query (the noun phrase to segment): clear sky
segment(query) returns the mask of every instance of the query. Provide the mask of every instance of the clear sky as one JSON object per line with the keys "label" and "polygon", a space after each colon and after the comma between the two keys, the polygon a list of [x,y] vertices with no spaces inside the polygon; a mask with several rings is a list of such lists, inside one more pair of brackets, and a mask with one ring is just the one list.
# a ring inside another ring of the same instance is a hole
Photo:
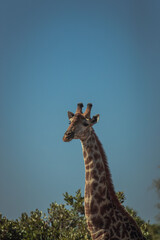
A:
{"label": "clear sky", "polygon": [[151,188],[153,179],[160,177],[158,166],[160,162],[160,10],[160,1],[136,0],[132,1],[124,0],[99,1],[89,0],[44,0],[0,0],[0,7],[0,161],[0,212],[10,218],[18,218],[22,212],[29,212],[36,209],[46,211],[50,203],[55,201],[63,203],[63,193],[67,191],[72,194],[80,188],[84,191],[84,165],[80,141],[76,140],[65,144],[61,139],[68,126],[67,110],[75,111],[78,102],[83,102],[85,106],[89,102],[93,103],[92,114],[100,113],[100,121],[94,128],[102,143],[107,155],[116,191],[124,191],[127,199],[126,204],[138,211],[139,215],[146,220],[153,222],[157,212],[155,205],[158,200],[155,193]]}

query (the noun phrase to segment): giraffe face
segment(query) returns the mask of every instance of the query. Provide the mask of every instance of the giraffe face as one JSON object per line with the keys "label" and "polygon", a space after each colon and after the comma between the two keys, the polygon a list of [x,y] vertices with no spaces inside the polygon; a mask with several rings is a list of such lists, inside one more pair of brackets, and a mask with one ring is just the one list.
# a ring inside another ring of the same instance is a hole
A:
{"label": "giraffe face", "polygon": [[72,140],[73,139],[78,139],[82,140],[86,138],[90,133],[90,131],[93,125],[98,122],[99,118],[99,115],[93,116],[92,120],[89,115],[84,113],[84,115],[81,110],[80,108],[80,111],[73,114],[72,112],[68,112],[68,116],[70,125],[69,126],[67,130],[64,135],[63,140],[64,142],[68,142]]}
{"label": "giraffe face", "polygon": [[[73,139],[79,139],[83,138],[87,135],[88,135],[89,130],[91,126],[89,120],[84,117],[83,115],[79,114],[75,114],[74,116],[74,113],[70,119],[69,117],[70,122],[69,122],[70,124],[67,130],[64,135],[63,140],[64,142],[68,142],[72,140]],[[70,115],[70,112],[67,114]]]}

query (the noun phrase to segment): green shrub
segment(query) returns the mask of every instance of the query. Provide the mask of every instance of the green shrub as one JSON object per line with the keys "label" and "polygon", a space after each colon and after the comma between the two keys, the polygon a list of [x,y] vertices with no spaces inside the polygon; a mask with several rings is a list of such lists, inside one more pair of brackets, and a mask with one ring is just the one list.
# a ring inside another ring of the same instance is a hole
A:
{"label": "green shrub", "polygon": [[[5,217],[0,214],[0,239],[3,240],[58,240],[67,240],[65,239],[74,240],[91,240],[91,238],[86,224],[84,212],[84,199],[81,194],[81,190],[78,190],[75,196],[70,195],[66,192],[64,195],[65,204],[51,203],[48,209],[48,214],[44,214],[37,209],[31,212],[29,217],[27,213],[22,213],[21,218],[14,220],[9,220]],[[152,236],[159,231],[160,233],[160,228],[158,231],[155,225],[153,230],[152,226],[148,223],[144,222],[137,214],[134,210],[127,207],[126,209],[135,220],[141,229],[143,234],[147,240],[151,240],[152,239],[151,235],[148,230],[149,228]],[[118,192],[117,195],[121,203],[123,203],[125,199],[124,192]],[[153,238],[153,240],[158,240],[158,238]]]}

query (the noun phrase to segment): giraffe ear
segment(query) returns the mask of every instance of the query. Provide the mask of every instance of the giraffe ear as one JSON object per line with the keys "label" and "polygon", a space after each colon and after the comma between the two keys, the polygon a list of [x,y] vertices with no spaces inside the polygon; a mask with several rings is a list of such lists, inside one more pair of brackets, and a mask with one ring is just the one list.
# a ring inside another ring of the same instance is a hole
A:
{"label": "giraffe ear", "polygon": [[93,116],[91,120],[90,119],[90,123],[93,125],[96,124],[99,120],[100,115],[98,114],[94,116]]}
{"label": "giraffe ear", "polygon": [[71,119],[74,115],[75,114],[69,111],[68,112],[68,118]]}

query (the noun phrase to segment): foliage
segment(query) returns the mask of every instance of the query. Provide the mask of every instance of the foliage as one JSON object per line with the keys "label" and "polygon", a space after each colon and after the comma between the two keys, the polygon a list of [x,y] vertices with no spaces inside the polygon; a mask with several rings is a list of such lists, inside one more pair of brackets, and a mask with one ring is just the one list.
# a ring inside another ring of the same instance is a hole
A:
{"label": "foliage", "polygon": [[82,191],[78,190],[75,197],[74,197],[66,192],[64,195],[64,199],[66,203],[65,205],[63,204],[58,205],[57,203],[53,203],[50,205],[51,207],[48,211],[49,215],[48,219],[51,224],[52,228],[56,230],[53,235],[56,239],[64,240],[69,239],[77,240],[84,239],[88,240],[91,239],[90,236],[89,232],[88,232],[84,215],[84,208],[83,204],[85,199],[81,196],[81,192]]}
{"label": "foliage", "polygon": [[[149,230],[152,236],[153,240],[160,240],[160,225],[158,224],[154,224],[149,226]],[[159,200],[160,198],[160,178],[153,180],[153,186],[155,189],[157,193]],[[157,220],[160,224],[160,202],[156,204],[156,206],[159,212],[158,213],[156,217]],[[159,167],[160,169],[160,166]]]}
{"label": "foliage", "polygon": [[160,225],[156,224],[151,225],[149,227],[149,231],[151,235],[153,240],[160,240]]}
{"label": "foliage", "polygon": [[118,192],[116,193],[119,200],[121,204],[123,204],[126,198],[125,197],[124,193],[122,192]]}
{"label": "foliage", "polygon": [[9,220],[5,217],[0,214],[0,240],[12,240],[14,239],[19,240],[23,239],[24,240],[64,240],[68,239],[72,240],[91,240],[90,235],[87,229],[86,223],[84,215],[84,209],[83,202],[84,204],[84,199],[81,194],[81,190],[77,190],[75,198],[67,193],[64,194],[65,204],[51,203],[48,209],[48,215],[44,214],[37,209],[31,212],[30,216],[26,213],[22,213],[21,217],[17,220]]}
{"label": "foliage", "polygon": [[[153,186],[156,190],[157,194],[160,200],[160,177],[159,179],[153,180]],[[157,221],[159,221],[160,223],[160,202],[156,204],[157,209],[158,207],[159,212],[156,217]]]}
{"label": "foliage", "polygon": [[[78,190],[75,196],[70,195],[66,192],[64,195],[65,204],[51,203],[48,209],[48,215],[44,214],[37,209],[31,212],[30,216],[26,213],[22,213],[21,217],[16,220],[9,220],[5,217],[0,214],[0,239],[3,240],[51,240],[67,240],[65,239],[74,240],[91,240],[90,234],[87,229],[84,213],[84,199],[81,194],[81,190]],[[147,240],[152,239],[151,236],[148,231],[148,226],[152,235],[153,236],[157,236],[152,240],[157,240],[160,232],[160,225],[158,229],[156,224],[152,226],[142,220],[137,214],[134,210],[127,207],[127,211],[131,214],[138,224]],[[121,203],[123,203],[125,199],[123,192],[118,192],[117,195]]]}

